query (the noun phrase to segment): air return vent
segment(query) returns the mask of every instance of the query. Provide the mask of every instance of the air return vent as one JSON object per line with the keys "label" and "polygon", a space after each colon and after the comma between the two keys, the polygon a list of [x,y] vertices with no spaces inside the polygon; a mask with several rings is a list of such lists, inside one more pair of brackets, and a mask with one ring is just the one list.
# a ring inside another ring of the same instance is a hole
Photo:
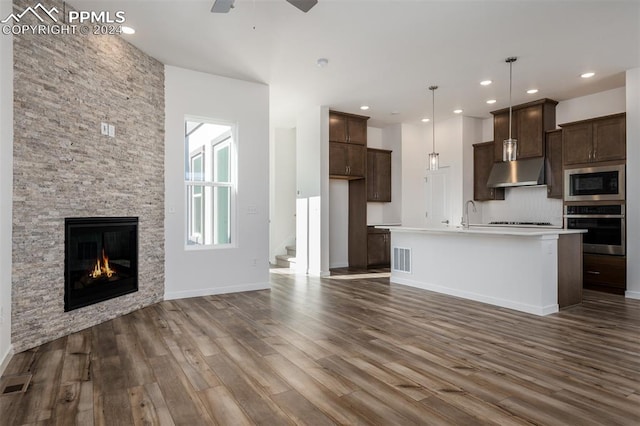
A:
{"label": "air return vent", "polygon": [[407,273],[411,273],[411,249],[409,248],[393,247],[393,262],[392,267],[394,271],[398,271]]}

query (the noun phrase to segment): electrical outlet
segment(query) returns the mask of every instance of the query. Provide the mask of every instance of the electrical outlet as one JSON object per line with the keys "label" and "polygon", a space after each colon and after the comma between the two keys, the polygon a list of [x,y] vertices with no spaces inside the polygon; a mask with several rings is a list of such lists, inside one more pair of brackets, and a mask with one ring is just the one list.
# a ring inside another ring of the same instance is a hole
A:
{"label": "electrical outlet", "polygon": [[101,125],[101,134],[104,135],[108,136],[109,134],[109,127],[108,123],[102,122]]}
{"label": "electrical outlet", "polygon": [[110,124],[108,126],[108,136],[111,137],[115,137],[115,126]]}
{"label": "electrical outlet", "polygon": [[252,266],[255,267],[257,267],[257,258],[253,258],[252,262]]}

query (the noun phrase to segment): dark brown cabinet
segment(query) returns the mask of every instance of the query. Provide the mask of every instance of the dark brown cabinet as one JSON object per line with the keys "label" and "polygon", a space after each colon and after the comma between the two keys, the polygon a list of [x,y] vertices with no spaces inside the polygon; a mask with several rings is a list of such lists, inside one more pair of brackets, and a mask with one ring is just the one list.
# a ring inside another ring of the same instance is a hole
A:
{"label": "dark brown cabinet", "polygon": [[562,153],[562,129],[555,130],[546,132],[545,149],[546,154],[545,175],[545,181],[547,185],[547,198],[553,198],[562,199],[563,197]]}
{"label": "dark brown cabinet", "polygon": [[353,144],[366,145],[367,141],[367,123],[368,117],[361,116],[350,114],[331,111],[329,114],[329,140],[335,142],[349,143]]}
{"label": "dark brown cabinet", "polygon": [[491,188],[487,187],[487,182],[493,165],[494,147],[494,142],[485,142],[473,145],[474,154],[473,155],[474,167],[473,171],[474,181],[474,200],[478,201],[497,200],[504,200],[505,194],[504,188]]}
{"label": "dark brown cabinet", "polygon": [[570,123],[562,124],[563,132],[563,162],[565,166],[580,165],[597,162],[626,160],[626,118],[625,113],[613,115]]}
{"label": "dark brown cabinet", "polygon": [[368,148],[367,151],[367,201],[378,202],[391,202],[391,159],[392,151]]}
{"label": "dark brown cabinet", "polygon": [[[556,125],[555,120],[555,111],[556,101],[547,98],[512,107],[512,125],[511,136],[517,140],[517,159],[540,157],[545,156],[545,131],[554,129]],[[502,161],[503,141],[509,138],[509,108],[491,112],[494,116],[494,161]]]}
{"label": "dark brown cabinet", "polygon": [[366,146],[335,142],[329,142],[329,171],[330,177],[348,179],[359,179],[365,177],[366,169]]}
{"label": "dark brown cabinet", "polygon": [[348,261],[350,267],[363,268],[367,267],[367,187],[366,182],[367,166],[367,123],[368,117],[333,111],[329,111],[329,178],[349,179],[348,224]]}
{"label": "dark brown cabinet", "polygon": [[592,254],[584,254],[584,260],[583,264],[584,270],[583,279],[584,287],[594,289],[606,291],[619,294],[623,294],[626,289],[626,256],[615,256]]}
{"label": "dark brown cabinet", "polygon": [[372,227],[368,227],[367,240],[367,260],[368,266],[390,266],[390,231],[386,229],[379,229]]}

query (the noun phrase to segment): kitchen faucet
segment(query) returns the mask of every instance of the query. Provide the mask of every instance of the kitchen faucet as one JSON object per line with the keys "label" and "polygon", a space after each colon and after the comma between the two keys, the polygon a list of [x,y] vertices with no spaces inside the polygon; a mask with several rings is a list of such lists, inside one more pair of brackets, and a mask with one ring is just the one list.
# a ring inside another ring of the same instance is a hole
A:
{"label": "kitchen faucet", "polygon": [[477,212],[476,206],[474,201],[472,200],[467,200],[465,204],[464,215],[462,221],[462,225],[464,229],[468,229],[469,227],[469,205],[470,203],[473,207],[473,213]]}

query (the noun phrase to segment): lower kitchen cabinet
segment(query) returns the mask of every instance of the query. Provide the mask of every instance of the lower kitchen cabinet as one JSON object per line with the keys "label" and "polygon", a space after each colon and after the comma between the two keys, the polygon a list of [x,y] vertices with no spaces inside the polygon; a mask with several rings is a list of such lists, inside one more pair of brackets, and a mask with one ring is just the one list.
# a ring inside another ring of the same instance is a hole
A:
{"label": "lower kitchen cabinet", "polygon": [[583,265],[584,269],[583,279],[584,287],[586,288],[610,292],[617,294],[624,294],[626,287],[626,256],[617,256],[593,254],[585,253]]}
{"label": "lower kitchen cabinet", "polygon": [[390,231],[386,229],[378,229],[374,227],[368,227],[367,238],[367,262],[368,266],[390,266]]}

